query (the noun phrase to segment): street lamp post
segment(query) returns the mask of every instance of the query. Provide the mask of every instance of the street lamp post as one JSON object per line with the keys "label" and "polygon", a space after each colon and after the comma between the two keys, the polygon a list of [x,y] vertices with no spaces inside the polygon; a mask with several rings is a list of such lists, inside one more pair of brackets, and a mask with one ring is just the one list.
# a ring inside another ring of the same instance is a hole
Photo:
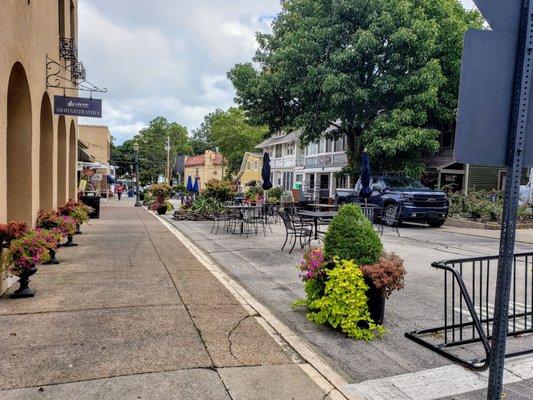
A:
{"label": "street lamp post", "polygon": [[139,161],[138,157],[139,149],[139,145],[136,141],[133,145],[133,147],[135,154],[136,177],[136,198],[135,207],[141,207],[142,205],[140,198],[139,177]]}

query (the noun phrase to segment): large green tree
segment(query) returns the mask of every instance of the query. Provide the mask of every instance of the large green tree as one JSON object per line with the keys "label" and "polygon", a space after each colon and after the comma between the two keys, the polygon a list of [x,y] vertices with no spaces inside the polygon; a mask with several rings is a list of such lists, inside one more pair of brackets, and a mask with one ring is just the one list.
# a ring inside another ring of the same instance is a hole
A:
{"label": "large green tree", "polygon": [[236,100],[255,124],[267,124],[271,132],[301,128],[303,142],[314,142],[329,127],[335,127],[327,134],[334,139],[346,134],[351,173],[355,174],[362,149],[367,147],[378,167],[418,177],[425,171],[420,155],[424,152],[438,149],[438,129],[433,129],[443,123],[452,123],[455,115],[463,34],[470,27],[481,27],[480,13],[465,10],[458,0],[287,0],[282,3],[282,11],[274,21],[272,34],[258,34],[259,49],[252,63],[238,64],[228,74],[237,91]]}
{"label": "large green tree", "polygon": [[216,144],[212,138],[211,129],[212,124],[213,120],[223,113],[223,110],[218,109],[204,116],[204,120],[199,129],[193,130],[191,140],[190,138],[190,143],[194,154],[204,154],[206,150],[215,150]]}
{"label": "large green tree", "polygon": [[158,177],[165,174],[167,159],[167,153],[165,149],[167,144],[167,136],[170,140],[170,158],[171,168],[173,167],[175,155],[179,153],[187,154],[191,154],[192,150],[186,128],[179,124],[174,122],[169,122],[165,117],[157,117],[149,123],[149,126],[143,129],[131,139],[126,141],[121,145],[114,148],[111,158],[114,164],[120,167],[119,173],[123,174],[129,171],[130,165],[134,164],[134,156],[133,143],[139,143],[140,182],[145,183],[156,182]]}
{"label": "large green tree", "polygon": [[236,173],[240,168],[244,153],[248,151],[254,151],[256,145],[260,143],[268,132],[267,126],[254,126],[250,125],[243,110],[239,108],[231,108],[224,112],[220,112],[212,119],[210,127],[210,137],[216,147],[224,157],[227,163],[227,171],[229,175]]}

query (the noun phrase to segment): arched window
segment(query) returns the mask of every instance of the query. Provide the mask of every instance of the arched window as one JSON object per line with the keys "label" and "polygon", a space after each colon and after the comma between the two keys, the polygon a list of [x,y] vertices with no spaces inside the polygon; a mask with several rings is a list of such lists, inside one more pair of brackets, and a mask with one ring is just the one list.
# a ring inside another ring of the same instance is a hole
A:
{"label": "arched window", "polygon": [[61,37],[65,37],[65,7],[64,0],[58,0],[58,16],[59,36]]}
{"label": "arched window", "polygon": [[74,43],[76,42],[76,16],[75,7],[73,1],[71,0],[70,3],[70,38],[73,39]]}

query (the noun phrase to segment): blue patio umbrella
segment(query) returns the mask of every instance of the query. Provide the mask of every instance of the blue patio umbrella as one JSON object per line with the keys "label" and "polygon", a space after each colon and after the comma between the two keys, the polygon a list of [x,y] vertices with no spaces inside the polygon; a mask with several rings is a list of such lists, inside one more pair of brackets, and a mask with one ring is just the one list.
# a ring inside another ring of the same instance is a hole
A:
{"label": "blue patio umbrella", "polygon": [[361,185],[360,197],[366,200],[371,196],[372,190],[370,186],[371,182],[371,176],[370,161],[368,153],[365,148],[361,156]]}
{"label": "blue patio umbrella", "polygon": [[198,178],[195,178],[194,185],[192,189],[192,190],[194,193],[198,193],[199,191],[199,185]]}
{"label": "blue patio umbrella", "polygon": [[268,190],[272,188],[272,184],[270,175],[271,175],[270,159],[269,155],[266,151],[263,156],[262,175],[262,181],[263,179],[262,187],[264,190]]}
{"label": "blue patio umbrella", "polygon": [[187,185],[187,190],[188,192],[192,192],[193,190],[193,185],[191,176],[188,176]]}

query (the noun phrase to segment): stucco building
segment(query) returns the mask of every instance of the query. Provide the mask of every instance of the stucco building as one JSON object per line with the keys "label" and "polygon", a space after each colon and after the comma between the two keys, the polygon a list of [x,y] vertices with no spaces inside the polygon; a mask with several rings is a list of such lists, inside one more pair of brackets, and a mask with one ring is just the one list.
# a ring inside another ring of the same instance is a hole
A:
{"label": "stucco building", "polygon": [[240,170],[235,179],[235,180],[239,182],[241,187],[242,188],[255,182],[258,184],[262,182],[261,169],[262,171],[262,156],[263,155],[249,152],[246,152],[243,157],[243,159]]}
{"label": "stucco building", "polygon": [[205,154],[187,157],[185,160],[184,175],[185,182],[187,182],[189,175],[194,182],[194,178],[198,178],[199,188],[202,189],[204,185],[212,179],[223,180],[225,171],[223,156],[219,153],[206,149]]}
{"label": "stucco building", "polygon": [[[0,16],[0,222],[19,220],[33,224],[39,209],[50,210],[76,196],[77,118],[53,115],[53,96],[65,93],[62,89],[50,88],[45,78],[47,73],[47,56],[65,68],[69,62],[60,56],[60,44],[64,43],[74,50],[77,42],[77,0],[42,0],[36,1],[2,0]],[[68,90],[68,95],[77,96],[77,90]],[[64,82],[62,86],[74,87],[72,83]]]}
{"label": "stucco building", "polygon": [[[78,161],[78,168],[81,172],[81,179],[88,182],[97,194],[105,197],[109,197],[110,186],[108,182],[108,176],[114,174],[113,168],[110,164],[111,150],[111,134],[107,125],[85,125],[79,124],[79,139],[87,147],[86,151],[92,160],[88,162],[84,161]],[[84,173],[87,169],[91,171],[92,175],[88,176]]]}

